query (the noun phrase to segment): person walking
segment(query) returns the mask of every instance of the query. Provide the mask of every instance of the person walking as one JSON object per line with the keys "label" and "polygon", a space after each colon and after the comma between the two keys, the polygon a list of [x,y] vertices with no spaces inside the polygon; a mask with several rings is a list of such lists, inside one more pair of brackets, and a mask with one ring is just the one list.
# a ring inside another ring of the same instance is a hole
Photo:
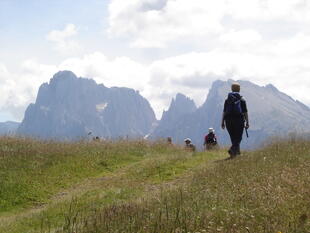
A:
{"label": "person walking", "polygon": [[222,117],[222,121],[221,125],[223,129],[227,128],[228,133],[229,133],[232,145],[228,151],[231,159],[235,157],[240,154],[240,145],[242,138],[244,128],[249,129],[249,120],[246,101],[240,94],[240,83],[233,83],[231,86],[231,91],[228,95],[227,99],[225,100],[223,113]]}

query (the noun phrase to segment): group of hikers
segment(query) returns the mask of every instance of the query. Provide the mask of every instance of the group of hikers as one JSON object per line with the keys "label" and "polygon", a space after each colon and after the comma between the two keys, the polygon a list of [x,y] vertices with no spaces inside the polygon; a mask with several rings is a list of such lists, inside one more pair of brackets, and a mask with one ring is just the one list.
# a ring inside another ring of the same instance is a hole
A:
{"label": "group of hikers", "polygon": [[[249,120],[246,101],[240,94],[240,83],[233,83],[231,86],[231,91],[228,96],[224,103],[224,107],[222,117],[221,126],[223,130],[226,128],[229,134],[231,142],[231,146],[228,151],[230,157],[228,158],[232,159],[239,155],[240,155],[240,145],[244,129],[248,130],[249,126]],[[208,133],[204,139],[204,148],[207,150],[215,148],[219,145],[213,128],[209,128]],[[190,138],[184,139],[185,144],[185,148],[193,151],[197,150],[195,146],[192,142]],[[170,142],[172,140],[170,137]]]}
{"label": "group of hikers", "polygon": [[[209,128],[209,132],[204,138],[204,144],[203,144],[205,149],[208,150],[216,148],[218,144],[216,134],[215,136],[215,132],[213,128]],[[187,139],[184,139],[185,144],[185,148],[190,150],[194,151],[196,150],[196,146],[191,142],[193,141],[189,138],[185,138]],[[170,142],[171,144],[171,137],[168,138],[168,143]]]}

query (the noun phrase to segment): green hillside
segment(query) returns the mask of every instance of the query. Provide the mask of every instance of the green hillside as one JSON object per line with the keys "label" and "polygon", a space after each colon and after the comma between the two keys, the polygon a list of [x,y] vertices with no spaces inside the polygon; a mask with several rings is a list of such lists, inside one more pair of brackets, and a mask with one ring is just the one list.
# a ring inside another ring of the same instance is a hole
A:
{"label": "green hillside", "polygon": [[239,158],[227,161],[222,160],[227,156],[224,150],[193,153],[176,146],[170,146],[160,142],[154,143],[143,141],[91,142],[65,143],[42,142],[28,139],[0,138],[0,233],[51,232],[67,233],[120,232],[276,232],[299,233],[310,232],[310,142],[293,140],[289,141],[277,142],[261,150],[245,153]]}

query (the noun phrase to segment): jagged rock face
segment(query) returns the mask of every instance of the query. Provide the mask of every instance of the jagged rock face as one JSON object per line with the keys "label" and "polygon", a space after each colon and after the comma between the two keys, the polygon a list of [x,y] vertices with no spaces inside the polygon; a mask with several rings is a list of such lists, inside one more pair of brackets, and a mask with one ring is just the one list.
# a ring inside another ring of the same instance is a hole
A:
{"label": "jagged rock face", "polygon": [[184,95],[179,93],[180,94],[177,94],[175,99],[172,99],[170,106],[168,110],[163,112],[162,118],[157,127],[151,135],[150,138],[168,137],[168,136],[179,142],[183,139],[182,136],[182,132],[178,132],[180,131],[178,130],[183,128],[181,124],[183,123],[183,121],[186,117],[190,117],[192,113],[194,113],[197,109],[196,105],[195,105],[194,101]]}
{"label": "jagged rock face", "polygon": [[[250,121],[249,138],[244,137],[242,146],[248,148],[253,148],[258,146],[273,136],[285,136],[293,132],[300,134],[305,134],[310,131],[310,109],[306,106],[299,102],[294,100],[287,95],[277,90],[274,86],[270,85],[263,87],[259,86],[247,81],[238,81],[241,85],[241,94],[246,99],[249,113]],[[220,144],[225,145],[230,145],[229,135],[226,130],[224,132],[220,127],[224,101],[230,91],[230,87],[233,81],[232,79],[227,81],[215,81],[209,91],[207,99],[203,105],[195,111],[189,114],[183,115],[178,119],[177,127],[174,125],[166,129],[166,134],[155,134],[158,132],[154,130],[153,138],[160,137],[173,136],[176,143],[183,143],[183,139],[187,137],[191,138],[196,145],[202,145],[204,136],[207,132],[209,127],[215,128]],[[166,125],[164,116],[158,125]],[[168,112],[174,110],[169,108]],[[175,113],[165,113],[173,115]]]}
{"label": "jagged rock face", "polygon": [[49,84],[45,83],[40,87],[35,104],[30,104],[25,113],[25,117],[18,130],[19,134],[48,139],[52,138],[57,139],[76,139],[85,137],[90,132],[95,136],[112,138],[125,137],[142,137],[148,133],[156,120],[155,115],[148,101],[141,96],[138,92],[128,88],[108,88],[102,85],[99,85],[93,80],[82,78],[77,78],[71,71],[62,71],[54,75]]}
{"label": "jagged rock face", "polygon": [[19,127],[20,123],[16,122],[8,121],[6,122],[1,122],[0,125],[0,135],[7,135],[12,136],[10,135],[15,135],[16,132],[18,127]]}

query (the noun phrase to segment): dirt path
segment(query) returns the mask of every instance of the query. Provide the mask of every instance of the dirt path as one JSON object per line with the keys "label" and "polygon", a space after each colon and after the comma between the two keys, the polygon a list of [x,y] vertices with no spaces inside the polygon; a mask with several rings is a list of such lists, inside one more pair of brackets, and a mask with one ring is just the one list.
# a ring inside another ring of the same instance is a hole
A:
{"label": "dirt path", "polygon": [[68,189],[60,192],[54,195],[50,198],[48,203],[36,206],[22,210],[18,213],[14,214],[15,213],[11,214],[0,216],[0,229],[9,224],[19,219],[29,217],[32,215],[37,214],[45,210],[49,207],[61,202],[68,201],[72,200],[72,198],[82,195],[85,193],[103,186],[107,187],[111,186],[110,185],[109,181],[125,175],[128,168],[141,162],[139,161],[120,169],[109,176],[106,176],[90,178],[85,179],[82,183],[75,185]]}
{"label": "dirt path", "polygon": [[[206,167],[206,162],[184,170],[183,174],[171,178],[174,178],[170,181],[166,181],[156,184],[152,182],[148,181],[142,183],[138,180],[132,180],[128,174],[142,164],[146,162],[147,159],[141,161],[135,162],[127,166],[114,171],[111,175],[99,177],[89,178],[83,181],[82,183],[75,185],[68,189],[60,192],[50,198],[47,204],[45,204],[26,209],[16,214],[12,214],[5,216],[0,216],[0,231],[10,225],[14,223],[23,219],[30,218],[58,205],[59,204],[69,202],[74,198],[79,197],[89,192],[103,192],[114,188],[123,187],[127,187],[138,188],[142,187],[142,192],[143,196],[149,193],[153,196],[159,195],[162,189],[172,189],[176,187],[182,186],[185,181],[191,178],[193,174],[193,170],[201,169]],[[214,160],[206,161],[208,164],[207,166],[212,166]]]}

